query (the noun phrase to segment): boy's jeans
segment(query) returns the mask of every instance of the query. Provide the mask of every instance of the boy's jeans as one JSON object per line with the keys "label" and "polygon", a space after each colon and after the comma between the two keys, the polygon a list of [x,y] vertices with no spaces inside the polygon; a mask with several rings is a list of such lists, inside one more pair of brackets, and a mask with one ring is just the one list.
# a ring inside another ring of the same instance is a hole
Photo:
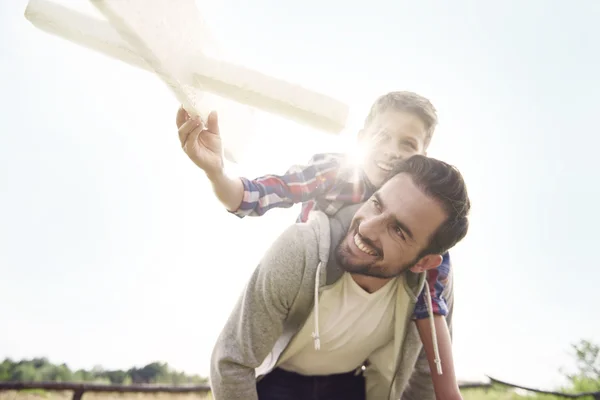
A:
{"label": "boy's jeans", "polygon": [[258,396],[259,400],[366,400],[364,376],[362,374],[356,375],[354,371],[348,373],[323,376],[306,376],[276,368],[257,383]]}

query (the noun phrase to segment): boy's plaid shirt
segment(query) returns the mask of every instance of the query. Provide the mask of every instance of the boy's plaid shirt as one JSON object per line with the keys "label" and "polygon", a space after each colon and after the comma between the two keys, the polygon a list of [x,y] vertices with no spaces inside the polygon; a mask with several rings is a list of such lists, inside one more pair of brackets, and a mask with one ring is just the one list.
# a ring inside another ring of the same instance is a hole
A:
{"label": "boy's plaid shirt", "polygon": [[[241,218],[247,216],[260,216],[273,208],[288,208],[297,203],[302,203],[302,209],[297,221],[305,223],[311,210],[318,209],[332,216],[345,205],[365,202],[376,190],[364,175],[363,171],[351,165],[344,154],[316,154],[306,166],[294,165],[283,175],[268,175],[252,180],[241,178],[244,188],[244,194],[242,202],[238,210],[232,213]],[[449,273],[450,263],[448,252],[443,257],[443,263],[436,269],[429,271],[427,280],[430,286],[434,313],[445,316],[448,312],[446,301],[441,295]],[[426,319],[428,315],[424,293],[420,293],[414,314],[414,319]]]}

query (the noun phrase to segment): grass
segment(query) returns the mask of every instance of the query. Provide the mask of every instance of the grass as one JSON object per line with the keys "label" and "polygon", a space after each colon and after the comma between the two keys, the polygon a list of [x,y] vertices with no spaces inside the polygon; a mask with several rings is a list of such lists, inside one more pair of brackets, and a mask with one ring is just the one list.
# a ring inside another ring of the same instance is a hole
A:
{"label": "grass", "polygon": [[[205,395],[189,393],[183,394],[157,393],[101,393],[87,392],[82,395],[82,400],[108,400],[112,399],[119,400],[212,400],[210,394]],[[0,392],[0,400],[71,400],[73,394],[69,391],[54,391],[32,390],[25,390],[23,391],[4,391]]]}
{"label": "grass", "polygon": [[[83,395],[82,400],[213,400],[210,395],[191,394],[147,393],[96,393],[90,392]],[[31,390],[25,391],[12,391],[0,392],[0,400],[71,400],[72,396],[72,392],[67,391],[63,392],[55,391]],[[464,400],[517,400],[528,399],[510,391],[496,390],[469,389],[462,392]]]}
{"label": "grass", "polygon": [[[162,393],[103,393],[85,392],[81,400],[212,400],[211,394],[202,394],[186,393],[182,394]],[[558,398],[550,396],[538,395],[524,395],[503,387],[495,387],[489,390],[481,389],[470,389],[462,391],[463,399],[466,400],[553,400]],[[0,391],[0,400],[72,400],[72,392],[68,391],[47,391],[35,389],[36,390],[10,391]]]}

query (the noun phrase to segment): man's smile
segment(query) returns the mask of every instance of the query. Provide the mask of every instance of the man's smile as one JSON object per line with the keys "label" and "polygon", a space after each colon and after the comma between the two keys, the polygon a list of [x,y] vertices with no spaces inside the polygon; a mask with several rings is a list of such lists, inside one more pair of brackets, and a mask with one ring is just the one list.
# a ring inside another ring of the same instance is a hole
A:
{"label": "man's smile", "polygon": [[363,257],[365,255],[372,257],[380,257],[382,252],[374,246],[366,239],[361,236],[360,233],[357,232],[353,235],[352,242],[355,248],[353,252],[360,256],[362,253]]}

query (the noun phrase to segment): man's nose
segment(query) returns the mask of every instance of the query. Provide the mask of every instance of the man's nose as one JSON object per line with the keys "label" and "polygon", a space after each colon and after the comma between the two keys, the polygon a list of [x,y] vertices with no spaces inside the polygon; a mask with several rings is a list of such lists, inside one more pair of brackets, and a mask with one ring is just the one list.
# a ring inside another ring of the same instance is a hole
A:
{"label": "man's nose", "polygon": [[376,242],[378,237],[381,232],[382,226],[383,226],[382,221],[383,216],[379,215],[375,216],[372,216],[368,218],[363,219],[358,228],[359,234],[364,237],[371,240],[372,242]]}

